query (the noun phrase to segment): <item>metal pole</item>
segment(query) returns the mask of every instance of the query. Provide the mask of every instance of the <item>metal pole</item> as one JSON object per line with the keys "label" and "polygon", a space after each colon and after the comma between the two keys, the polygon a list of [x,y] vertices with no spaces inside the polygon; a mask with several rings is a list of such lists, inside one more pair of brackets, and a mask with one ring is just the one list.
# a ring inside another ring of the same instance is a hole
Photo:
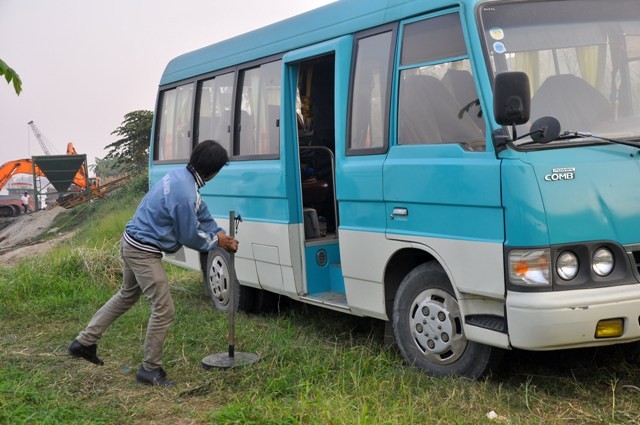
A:
{"label": "metal pole", "polygon": [[[209,355],[202,360],[202,365],[204,369],[209,370],[214,368],[227,369],[250,364],[257,362],[260,358],[257,354],[245,352],[235,352],[235,310],[236,306],[235,299],[236,281],[234,252],[229,252],[228,275],[229,282],[228,293],[229,302],[228,307],[228,322],[229,326],[228,335],[228,352]],[[229,235],[235,238],[235,211],[229,211]]]}
{"label": "metal pole", "polygon": [[[235,253],[230,252],[229,277],[230,284],[228,289],[229,293],[229,330],[228,335],[229,349],[229,357],[234,359],[235,355],[235,300],[235,281],[236,283],[235,274]],[[235,211],[231,210],[229,213],[229,234],[233,239],[235,236]]]}
{"label": "metal pole", "polygon": [[33,184],[33,188],[34,208],[34,212],[39,210],[39,191],[37,187],[37,181],[36,164],[34,159],[32,156],[31,160],[32,166]]}

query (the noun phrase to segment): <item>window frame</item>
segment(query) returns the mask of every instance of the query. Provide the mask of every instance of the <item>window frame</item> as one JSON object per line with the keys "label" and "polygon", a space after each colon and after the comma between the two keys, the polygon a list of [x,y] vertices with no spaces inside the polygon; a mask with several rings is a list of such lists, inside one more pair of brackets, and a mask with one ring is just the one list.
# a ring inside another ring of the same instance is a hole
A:
{"label": "window frame", "polygon": [[[401,79],[400,78],[402,72],[408,70],[423,67],[427,67],[457,61],[468,60],[471,67],[475,85],[477,83],[476,68],[470,51],[469,40],[463,20],[463,15],[460,7],[451,7],[403,20],[399,22],[396,50],[395,66],[393,78],[393,85],[395,113],[391,120],[391,130],[395,146],[417,146],[410,144],[399,144],[399,104],[400,100],[399,96]],[[446,57],[441,59],[401,66],[401,54],[403,45],[404,27],[411,24],[432,19],[451,14],[455,14],[458,18],[463,41],[465,46],[466,55]],[[457,145],[462,146],[463,141],[458,142],[444,143],[438,143],[437,146]],[[484,132],[485,142],[491,128],[487,125]],[[488,143],[483,151],[471,151],[469,152],[482,153],[489,152]],[[476,85],[476,91],[482,106],[481,94]],[[432,146],[436,144],[426,143],[419,146]],[[486,113],[482,116],[486,124]]]}
{"label": "window frame", "polygon": [[[395,22],[362,31],[354,34],[354,36],[349,84],[349,92],[347,118],[347,137],[345,141],[345,148],[346,156],[357,156],[381,154],[386,153],[389,149],[391,133],[391,109],[395,73],[394,69],[398,53],[397,43],[399,31],[399,22]],[[355,148],[351,147],[351,143],[354,93],[356,72],[356,65],[358,57],[359,43],[363,39],[386,33],[391,31],[390,51],[390,55],[388,67],[388,78],[386,90],[387,101],[384,106],[384,113],[383,146],[379,147],[363,148]]]}
{"label": "window frame", "polygon": [[[233,88],[230,123],[232,128],[230,144],[229,161],[242,160],[267,160],[280,159],[282,147],[282,141],[280,137],[277,154],[264,154],[238,155],[239,148],[236,129],[237,125],[236,118],[239,105],[241,101],[242,92],[239,90],[241,81],[241,72],[262,66],[262,65],[282,60],[285,53],[282,53],[214,71],[161,86],[158,91],[154,121],[152,165],[171,164],[183,164],[188,162],[189,158],[166,160],[157,160],[160,122],[163,114],[157,112],[161,110],[164,93],[184,85],[193,84],[195,92],[192,97],[190,137],[191,141],[190,152],[196,147],[195,134],[199,125],[199,116],[201,95],[200,91],[202,83],[213,78],[233,72]],[[280,70],[281,83],[280,90],[280,101],[282,101],[283,70],[281,65]],[[282,122],[282,117],[279,118],[279,129]],[[279,110],[282,112],[282,102]]]}
{"label": "window frame", "polygon": [[[253,69],[258,68],[262,65],[278,61],[282,62],[284,54],[278,54],[242,64],[235,67],[234,92],[233,106],[231,123],[232,127],[231,150],[229,157],[230,161],[235,160],[241,161],[248,160],[269,160],[280,159],[282,148],[282,140],[279,139],[278,154],[261,154],[241,155],[238,153],[240,148],[237,127],[240,123],[235,121],[241,106],[242,96],[241,84],[243,83],[244,76],[244,72]],[[281,75],[280,98],[281,103],[280,110],[282,112],[283,75],[283,64],[280,68]],[[282,116],[280,116],[278,129],[281,129]]]}
{"label": "window frame", "polygon": [[[192,134],[194,134],[193,141],[193,148],[201,141],[196,142],[195,134],[199,131],[200,120],[201,90],[204,83],[224,75],[233,74],[232,90],[233,90],[231,103],[230,120],[229,124],[231,131],[233,127],[234,117],[235,94],[237,82],[237,67],[232,67],[205,74],[197,78],[195,101]],[[229,143],[230,150],[233,150],[233,132],[230,131]],[[231,152],[228,152],[229,157],[231,157]],[[198,141],[199,139],[199,133],[198,135]]]}
{"label": "window frame", "polygon": [[[153,155],[152,164],[180,164],[187,163],[190,158],[174,159],[169,160],[163,159],[157,159],[159,151],[159,132],[162,113],[156,113],[154,118],[153,129]],[[176,88],[192,84],[195,90],[197,90],[197,83],[200,77],[194,77],[163,86],[159,88],[156,104],[156,112],[162,111],[163,102],[165,93]],[[192,97],[191,111],[192,115],[191,120],[190,135],[191,143],[189,156],[195,145],[193,136],[194,132],[194,109],[196,106],[195,100],[198,94],[194,93]]]}

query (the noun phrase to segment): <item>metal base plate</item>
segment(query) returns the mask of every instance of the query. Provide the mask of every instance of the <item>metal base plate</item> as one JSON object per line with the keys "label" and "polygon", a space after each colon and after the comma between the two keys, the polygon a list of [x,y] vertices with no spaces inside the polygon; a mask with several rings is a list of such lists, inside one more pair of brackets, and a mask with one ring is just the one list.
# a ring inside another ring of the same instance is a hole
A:
{"label": "metal base plate", "polygon": [[220,353],[209,355],[202,360],[202,367],[207,370],[215,368],[222,369],[228,369],[248,365],[257,362],[260,358],[257,354],[244,352],[235,352],[234,357],[230,357],[228,352]]}

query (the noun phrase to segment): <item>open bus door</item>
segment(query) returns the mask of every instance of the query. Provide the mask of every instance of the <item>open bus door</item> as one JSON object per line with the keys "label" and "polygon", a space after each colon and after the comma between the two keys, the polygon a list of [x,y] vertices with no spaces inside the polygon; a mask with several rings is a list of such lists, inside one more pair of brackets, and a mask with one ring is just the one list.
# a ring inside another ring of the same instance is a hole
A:
{"label": "open bus door", "polygon": [[348,36],[285,54],[283,59],[285,70],[283,89],[284,113],[290,125],[285,128],[285,140],[294,142],[285,144],[287,163],[287,174],[293,176],[289,181],[289,199],[294,203],[292,222],[299,222],[299,237],[290,239],[292,253],[300,252],[300,263],[293,265],[298,296],[308,302],[321,304],[330,308],[348,310],[340,259],[339,232],[339,209],[335,194],[339,183],[336,177],[336,158],[344,154],[344,148],[338,152],[344,146],[347,93],[352,37]]}

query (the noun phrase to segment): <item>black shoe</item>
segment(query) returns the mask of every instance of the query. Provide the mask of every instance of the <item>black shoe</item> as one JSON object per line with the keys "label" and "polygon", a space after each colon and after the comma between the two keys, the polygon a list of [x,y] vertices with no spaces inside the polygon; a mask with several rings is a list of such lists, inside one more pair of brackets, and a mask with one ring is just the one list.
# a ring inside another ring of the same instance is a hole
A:
{"label": "black shoe", "polygon": [[176,386],[175,381],[167,380],[166,377],[166,372],[161,368],[156,369],[152,371],[147,371],[142,365],[136,373],[136,381],[141,384],[154,386],[155,385],[168,387],[172,387]]}
{"label": "black shoe", "polygon": [[99,365],[104,365],[104,362],[96,356],[97,349],[97,345],[85,346],[80,343],[75,339],[68,348],[67,353],[73,357],[82,358],[92,363]]}

